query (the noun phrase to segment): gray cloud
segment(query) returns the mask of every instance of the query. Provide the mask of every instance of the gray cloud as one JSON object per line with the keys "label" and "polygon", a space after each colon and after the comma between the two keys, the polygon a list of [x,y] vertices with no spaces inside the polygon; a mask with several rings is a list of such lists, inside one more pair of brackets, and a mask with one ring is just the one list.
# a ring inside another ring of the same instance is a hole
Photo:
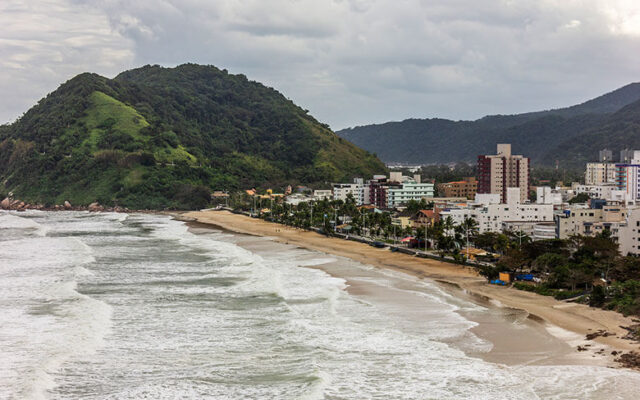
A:
{"label": "gray cloud", "polygon": [[481,2],[469,0],[154,0],[61,0],[33,1],[27,6],[16,0],[6,0],[0,7],[0,92],[7,94],[0,99],[0,121],[13,119],[59,83],[84,70],[112,76],[123,69],[150,63],[171,66],[187,62],[210,63],[273,86],[334,128],[413,117],[476,118],[489,113],[511,113],[568,105],[585,100],[639,79],[637,68],[640,61],[640,6],[631,0],[489,0]]}

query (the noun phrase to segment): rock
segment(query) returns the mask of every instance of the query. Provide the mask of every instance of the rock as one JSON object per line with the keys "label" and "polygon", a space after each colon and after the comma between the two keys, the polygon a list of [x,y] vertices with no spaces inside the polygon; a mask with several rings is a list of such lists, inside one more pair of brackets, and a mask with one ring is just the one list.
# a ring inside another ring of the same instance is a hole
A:
{"label": "rock", "polygon": [[10,209],[11,203],[11,202],[8,197],[4,199],[0,202],[0,208],[5,209],[5,210]]}
{"label": "rock", "polygon": [[64,208],[67,210],[71,210],[72,208],[72,206],[70,202],[69,201],[65,201],[64,204]]}
{"label": "rock", "polygon": [[104,209],[98,202],[94,202],[89,205],[88,208],[89,211],[94,212],[103,211]]}
{"label": "rock", "polygon": [[633,369],[640,370],[640,353],[634,351],[625,354],[621,354],[619,358],[614,361],[619,363],[623,366],[627,368],[631,368]]}

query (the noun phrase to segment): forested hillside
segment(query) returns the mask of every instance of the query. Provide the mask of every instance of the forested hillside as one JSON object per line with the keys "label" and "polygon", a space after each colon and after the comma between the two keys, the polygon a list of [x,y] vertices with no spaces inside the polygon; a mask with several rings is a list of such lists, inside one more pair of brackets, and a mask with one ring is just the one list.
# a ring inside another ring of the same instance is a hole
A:
{"label": "forested hillside", "polygon": [[[514,152],[527,155],[538,165],[555,165],[556,161],[565,166],[574,167],[586,160],[594,160],[599,149],[633,146],[635,138],[624,133],[621,129],[629,129],[640,120],[631,111],[627,111],[624,117],[617,115],[640,100],[640,83],[634,83],[584,103],[567,108],[514,115],[488,116],[475,121],[454,121],[442,119],[417,119],[351,128],[336,132],[341,136],[369,151],[374,153],[387,162],[405,162],[422,164],[460,162],[474,162],[478,154],[494,153],[496,143],[512,143]],[[569,153],[565,152],[573,142],[579,143],[579,148]],[[619,122],[625,119],[624,128]]]}
{"label": "forested hillside", "polygon": [[0,192],[12,192],[23,200],[58,204],[68,199],[76,206],[98,201],[105,205],[116,204],[132,208],[195,208],[205,204],[210,190],[273,186],[277,188],[289,184],[318,184],[385,171],[384,165],[375,157],[339,137],[277,91],[215,67],[187,64],[174,68],[148,66],[125,72],[112,79],[87,73],[77,76],[43,99],[14,123],[0,128]]}

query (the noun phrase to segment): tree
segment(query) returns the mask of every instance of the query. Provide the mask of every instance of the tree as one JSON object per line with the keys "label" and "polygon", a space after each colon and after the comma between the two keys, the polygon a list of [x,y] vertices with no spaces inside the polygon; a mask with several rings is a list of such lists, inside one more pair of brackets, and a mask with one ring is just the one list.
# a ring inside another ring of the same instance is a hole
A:
{"label": "tree", "polygon": [[590,200],[590,196],[586,193],[581,193],[579,194],[578,194],[568,201],[569,204],[572,204],[585,203]]}

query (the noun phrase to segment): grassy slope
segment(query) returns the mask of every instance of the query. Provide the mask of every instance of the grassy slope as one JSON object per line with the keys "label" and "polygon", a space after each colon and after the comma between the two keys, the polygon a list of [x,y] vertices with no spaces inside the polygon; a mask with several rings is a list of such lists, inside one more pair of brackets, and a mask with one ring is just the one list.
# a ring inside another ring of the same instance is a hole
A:
{"label": "grassy slope", "polygon": [[135,109],[99,91],[96,91],[91,94],[90,99],[92,105],[87,111],[86,115],[82,120],[89,130],[89,136],[86,141],[90,145],[93,150],[97,149],[97,142],[99,138],[103,133],[105,129],[100,127],[110,119],[115,120],[112,128],[129,134],[133,137],[140,140],[145,140],[140,133],[141,128],[149,126],[149,124],[142,115],[138,113]]}

